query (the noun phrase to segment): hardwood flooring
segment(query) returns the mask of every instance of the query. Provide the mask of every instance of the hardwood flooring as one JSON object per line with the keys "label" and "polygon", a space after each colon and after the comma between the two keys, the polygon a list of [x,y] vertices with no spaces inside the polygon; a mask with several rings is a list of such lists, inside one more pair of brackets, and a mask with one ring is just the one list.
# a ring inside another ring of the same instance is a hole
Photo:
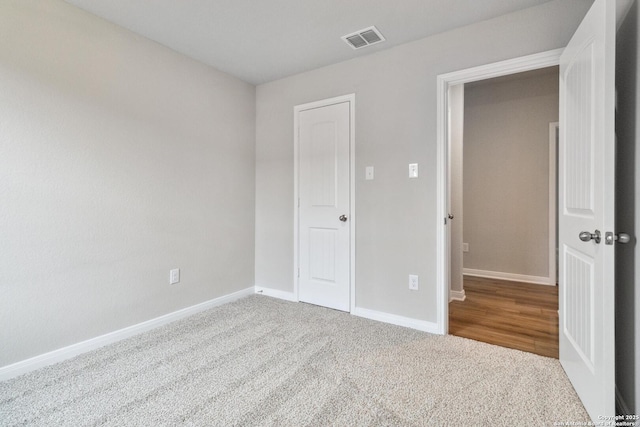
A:
{"label": "hardwood flooring", "polygon": [[549,357],[558,358],[558,287],[523,283],[465,276],[464,285],[466,301],[452,301],[449,305],[449,334],[538,354]]}

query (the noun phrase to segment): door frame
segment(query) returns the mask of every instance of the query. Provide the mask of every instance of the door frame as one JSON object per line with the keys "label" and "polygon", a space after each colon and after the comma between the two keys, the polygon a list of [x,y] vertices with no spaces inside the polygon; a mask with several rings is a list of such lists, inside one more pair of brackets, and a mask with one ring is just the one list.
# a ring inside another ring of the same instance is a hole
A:
{"label": "door frame", "polygon": [[447,269],[450,256],[447,240],[448,229],[445,219],[447,215],[448,169],[448,91],[450,86],[466,83],[559,65],[560,58],[563,48],[543,52],[443,74],[437,76],[437,184],[436,223],[438,224],[436,242],[436,279],[438,284],[437,289],[437,330],[439,334],[446,335],[449,329],[449,312],[448,308],[449,298],[449,277],[450,273]]}
{"label": "door frame", "polygon": [[294,281],[293,292],[295,301],[299,303],[299,196],[299,112],[324,107],[341,103],[348,102],[349,106],[350,145],[349,150],[349,210],[348,214],[349,236],[349,277],[350,313],[354,312],[355,306],[355,223],[356,219],[355,211],[355,93],[338,96],[294,106],[294,197],[293,202],[294,232],[293,277]]}
{"label": "door frame", "polygon": [[557,266],[558,260],[557,244],[558,240],[558,236],[556,232],[558,216],[557,208],[558,186],[558,177],[557,175],[558,161],[557,155],[559,146],[559,122],[551,122],[549,125],[549,220],[549,281],[548,285],[556,286],[558,283],[558,270]]}

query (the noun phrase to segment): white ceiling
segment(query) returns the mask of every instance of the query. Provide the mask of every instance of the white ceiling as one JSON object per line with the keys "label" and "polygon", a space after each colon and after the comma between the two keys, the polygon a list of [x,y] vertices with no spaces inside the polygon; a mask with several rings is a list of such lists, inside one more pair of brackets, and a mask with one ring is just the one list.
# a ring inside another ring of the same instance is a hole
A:
{"label": "white ceiling", "polygon": [[[66,0],[70,3],[202,62],[254,84],[259,84],[370,53],[465,25],[548,2],[550,0]],[[355,51],[345,44],[339,37],[372,25],[376,26],[388,41]]]}

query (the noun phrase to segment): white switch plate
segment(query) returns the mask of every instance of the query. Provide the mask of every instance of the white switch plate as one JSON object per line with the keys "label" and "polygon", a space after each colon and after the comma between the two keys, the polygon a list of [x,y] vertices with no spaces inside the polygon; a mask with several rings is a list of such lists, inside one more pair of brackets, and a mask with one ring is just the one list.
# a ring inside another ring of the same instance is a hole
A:
{"label": "white switch plate", "polygon": [[463,243],[463,252],[469,252],[469,243]]}
{"label": "white switch plate", "polygon": [[365,179],[368,180],[373,180],[374,178],[374,167],[372,166],[367,166],[366,168],[365,175]]}
{"label": "white switch plate", "polygon": [[173,269],[171,270],[170,271],[169,284],[174,284],[179,283],[180,279],[180,269]]}
{"label": "white switch plate", "polygon": [[412,290],[418,290],[419,288],[419,280],[418,275],[409,275],[409,289]]}
{"label": "white switch plate", "polygon": [[418,176],[418,164],[416,163],[412,163],[414,164],[409,164],[409,177],[412,178],[417,178]]}

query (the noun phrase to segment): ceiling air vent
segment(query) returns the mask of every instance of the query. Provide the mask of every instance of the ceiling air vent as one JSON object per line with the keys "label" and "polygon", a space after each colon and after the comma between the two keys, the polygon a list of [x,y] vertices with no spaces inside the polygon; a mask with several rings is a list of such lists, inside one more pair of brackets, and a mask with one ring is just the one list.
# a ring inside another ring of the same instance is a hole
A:
{"label": "ceiling air vent", "polygon": [[386,40],[375,26],[370,27],[366,28],[350,34],[341,37],[348,45],[354,49],[358,49],[384,41]]}

